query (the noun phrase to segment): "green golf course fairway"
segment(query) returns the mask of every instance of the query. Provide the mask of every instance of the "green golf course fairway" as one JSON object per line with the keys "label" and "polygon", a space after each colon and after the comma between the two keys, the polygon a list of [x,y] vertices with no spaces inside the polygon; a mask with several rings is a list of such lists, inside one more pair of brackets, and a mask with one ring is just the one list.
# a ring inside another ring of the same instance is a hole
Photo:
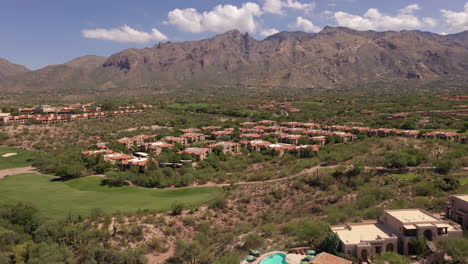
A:
{"label": "green golf course fairway", "polygon": [[19,175],[9,176],[0,180],[0,203],[14,203],[22,201],[33,205],[38,208],[41,215],[54,218],[60,218],[65,216],[70,213],[76,215],[88,216],[93,208],[101,208],[105,213],[122,212],[134,212],[140,209],[145,209],[166,211],[170,210],[171,206],[174,202],[179,201],[187,205],[198,205],[216,198],[221,193],[221,189],[216,187],[203,187],[161,190],[127,186],[121,187],[115,187],[101,186],[102,177],[90,177],[82,178],[65,182],[59,181],[53,181],[53,177],[34,174],[21,174]]}
{"label": "green golf course fairway", "polygon": [[[34,156],[33,152],[26,150],[10,147],[0,147],[0,170],[5,169],[24,167],[31,166],[33,157]],[[2,157],[2,155],[7,154],[9,153],[16,153],[18,154],[13,156],[7,157]]]}

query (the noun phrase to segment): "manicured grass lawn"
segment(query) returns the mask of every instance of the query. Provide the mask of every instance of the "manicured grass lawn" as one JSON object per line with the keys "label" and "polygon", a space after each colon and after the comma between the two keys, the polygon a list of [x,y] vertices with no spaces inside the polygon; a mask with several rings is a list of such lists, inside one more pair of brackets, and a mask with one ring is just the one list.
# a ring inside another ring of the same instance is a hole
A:
{"label": "manicured grass lawn", "polygon": [[[34,156],[32,152],[27,150],[19,149],[11,147],[6,147],[0,146],[0,170],[14,168],[31,166],[33,157]],[[7,157],[3,157],[1,156],[8,153],[16,153],[18,154],[13,156]]]}
{"label": "manicured grass lawn", "polygon": [[0,202],[13,203],[20,201],[27,202],[37,207],[44,216],[58,218],[63,217],[69,213],[76,215],[89,216],[91,209],[96,208],[101,208],[105,213],[122,212],[133,212],[139,209],[145,209],[165,211],[170,210],[172,204],[176,201],[180,201],[187,205],[197,205],[212,200],[221,193],[221,189],[214,187],[207,187],[159,190],[155,189],[148,189],[128,186],[120,187],[101,186],[102,178],[96,177],[90,177],[82,178],[65,182],[57,181],[52,181],[53,177],[37,175],[38,174],[22,174],[7,177],[0,180]]}
{"label": "manicured grass lawn", "polygon": [[412,180],[417,178],[420,176],[417,174],[411,173],[408,173],[404,174],[392,174],[392,176],[400,179],[408,180]]}

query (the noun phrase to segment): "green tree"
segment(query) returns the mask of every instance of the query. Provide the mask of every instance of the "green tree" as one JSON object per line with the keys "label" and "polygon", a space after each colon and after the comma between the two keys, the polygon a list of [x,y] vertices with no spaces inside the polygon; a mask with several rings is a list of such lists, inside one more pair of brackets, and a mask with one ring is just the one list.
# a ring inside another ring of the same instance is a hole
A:
{"label": "green tree", "polygon": [[335,232],[328,232],[327,236],[325,238],[322,242],[320,247],[321,247],[322,250],[331,254],[337,255],[339,251],[340,247],[340,240],[338,236]]}

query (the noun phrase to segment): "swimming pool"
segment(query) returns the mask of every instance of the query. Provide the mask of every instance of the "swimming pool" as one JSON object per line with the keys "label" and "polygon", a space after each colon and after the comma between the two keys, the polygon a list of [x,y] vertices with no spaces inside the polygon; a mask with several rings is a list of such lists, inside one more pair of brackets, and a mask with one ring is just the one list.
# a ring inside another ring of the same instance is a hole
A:
{"label": "swimming pool", "polygon": [[286,259],[286,254],[281,253],[277,253],[264,259],[260,264],[288,264],[285,259]]}

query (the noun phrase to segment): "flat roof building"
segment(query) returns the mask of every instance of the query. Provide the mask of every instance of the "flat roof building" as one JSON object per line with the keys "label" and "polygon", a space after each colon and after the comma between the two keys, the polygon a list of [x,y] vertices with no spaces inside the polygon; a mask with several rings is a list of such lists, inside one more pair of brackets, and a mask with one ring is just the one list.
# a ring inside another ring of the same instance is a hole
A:
{"label": "flat roof building", "polygon": [[443,237],[461,237],[463,233],[460,225],[454,222],[440,219],[423,210],[417,209],[401,209],[399,210],[385,210],[383,216],[378,220],[367,221],[360,223],[356,223],[334,226],[330,229],[340,237],[342,251],[347,255],[352,255],[356,257],[360,260],[365,261],[377,254],[391,251],[406,255],[415,255],[415,250],[412,245],[412,241],[418,238],[423,238],[429,241],[436,240]]}
{"label": "flat roof building", "polygon": [[458,195],[454,195],[450,196],[450,199],[448,208],[447,213],[447,217],[451,219],[462,226],[463,228],[468,229],[468,194],[462,194]]}

